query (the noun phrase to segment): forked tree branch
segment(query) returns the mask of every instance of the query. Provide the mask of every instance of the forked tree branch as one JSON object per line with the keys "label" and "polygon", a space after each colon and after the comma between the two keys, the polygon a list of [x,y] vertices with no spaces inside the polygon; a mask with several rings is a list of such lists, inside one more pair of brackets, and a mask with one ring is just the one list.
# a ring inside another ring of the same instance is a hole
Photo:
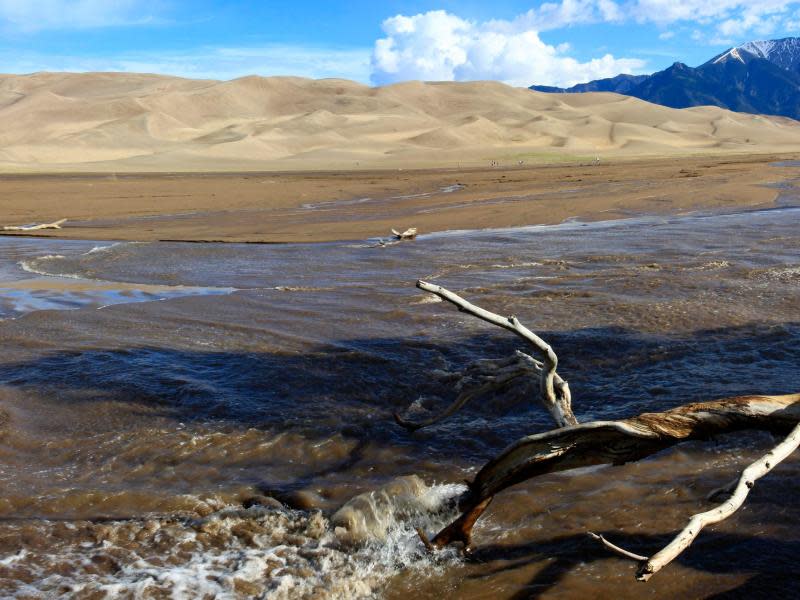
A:
{"label": "forked tree branch", "polygon": [[[559,427],[578,424],[572,411],[571,404],[571,394],[568,384],[557,374],[558,358],[550,345],[519,322],[515,316],[504,317],[486,310],[471,303],[443,287],[420,280],[416,284],[418,288],[431,293],[453,304],[461,311],[512,332],[532,345],[541,358],[542,363],[522,353],[516,355],[528,358],[519,364],[539,376],[542,402],[551,414]],[[456,411],[473,397],[507,383],[512,379],[525,374],[523,367],[513,374],[507,373],[507,377],[501,380],[499,384],[485,386],[458,398],[443,414],[424,423],[430,424]],[[398,422],[407,426],[411,422],[398,418]],[[410,424],[416,429],[423,424]]]}
{"label": "forked tree branch", "polygon": [[599,541],[611,551],[625,558],[637,561],[640,565],[635,577],[640,581],[647,581],[655,574],[671,562],[692,544],[704,527],[720,522],[728,518],[742,506],[755,482],[766,474],[800,447],[800,425],[797,425],[784,440],[759,459],[749,465],[735,483],[733,490],[728,489],[730,486],[716,490],[712,494],[727,491],[732,493],[729,498],[711,510],[693,515],[686,526],[677,534],[669,544],[649,558],[633,553],[610,542],[602,536],[589,532],[589,536]]}
{"label": "forked tree branch", "polygon": [[[482,386],[462,393],[442,414],[424,422],[414,423],[397,417],[400,423],[412,429],[432,423],[454,412],[475,396],[500,387],[525,374],[539,374],[542,400],[561,428],[523,438],[510,446],[481,469],[459,501],[460,517],[430,540],[420,530],[420,536],[428,549],[434,549],[459,541],[469,552],[473,527],[498,493],[511,486],[540,475],[600,464],[618,465],[639,460],[681,442],[744,429],[754,429],[791,431],[787,438],[763,457],[746,468],[737,482],[713,493],[732,492],[731,497],[712,510],[694,515],[669,544],[649,558],[629,551],[610,542],[600,535],[588,533],[612,552],[640,563],[636,578],[645,582],[689,547],[704,527],[726,519],[742,506],[755,481],[768,473],[800,446],[800,394],[777,396],[747,396],[684,405],[661,413],[646,413],[619,421],[600,421],[578,424],[572,412],[569,387],[556,373],[558,362],[555,353],[547,343],[525,327],[514,317],[503,317],[474,305],[445,288],[418,280],[417,286],[455,305],[461,311],[513,332],[531,344],[542,358],[542,363],[519,351],[514,358],[501,361],[483,361],[479,364],[492,368],[479,374]],[[464,379],[474,381],[474,374]]]}
{"label": "forked tree branch", "polygon": [[639,581],[646,581],[682,553],[696,538],[704,527],[717,523],[728,518],[742,506],[756,481],[767,474],[776,466],[800,447],[800,425],[797,425],[785,439],[762,457],[744,469],[732,496],[714,509],[692,516],[685,528],[666,546],[641,564],[636,576]]}
{"label": "forked tree branch", "polygon": [[[746,429],[788,430],[800,423],[800,394],[780,396],[752,396],[689,404],[659,413],[646,413],[625,420],[591,422],[525,437],[510,446],[480,470],[459,503],[462,514],[456,521],[437,534],[430,543],[434,547],[443,547],[454,542],[462,542],[467,549],[471,544],[472,527],[497,493],[522,481],[545,474],[598,464],[622,464],[635,461],[687,440],[707,438],[713,434]],[[779,459],[770,461],[772,466],[783,457],[776,455]],[[686,547],[679,548],[675,556]]]}

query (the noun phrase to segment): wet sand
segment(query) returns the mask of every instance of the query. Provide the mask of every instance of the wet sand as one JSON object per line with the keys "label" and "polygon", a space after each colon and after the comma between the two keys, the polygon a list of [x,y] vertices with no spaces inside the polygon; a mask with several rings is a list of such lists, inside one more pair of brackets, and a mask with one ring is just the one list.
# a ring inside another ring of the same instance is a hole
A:
{"label": "wet sand", "polygon": [[570,218],[593,221],[645,214],[678,214],[694,210],[730,207],[762,207],[771,205],[779,191],[772,184],[790,185],[800,174],[800,167],[773,168],[774,162],[798,158],[786,155],[716,156],[627,160],[617,159],[597,165],[574,163],[471,169],[404,170],[268,173],[146,174],[70,174],[5,175],[0,178],[0,225],[17,225],[69,219],[63,230],[35,232],[35,236],[99,240],[260,242],[317,242],[389,236],[391,228],[417,227],[421,233],[457,229],[477,229],[558,223]]}

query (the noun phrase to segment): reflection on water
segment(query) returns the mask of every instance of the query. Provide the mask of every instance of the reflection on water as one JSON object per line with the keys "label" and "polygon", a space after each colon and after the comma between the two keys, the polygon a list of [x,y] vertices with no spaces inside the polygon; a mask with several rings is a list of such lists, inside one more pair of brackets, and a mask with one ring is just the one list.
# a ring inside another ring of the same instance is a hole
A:
{"label": "reflection on water", "polygon": [[[505,356],[519,345],[515,338],[430,299],[412,286],[417,277],[433,280],[500,314],[514,314],[555,346],[580,419],[616,418],[695,400],[750,392],[785,393],[800,390],[800,208],[743,214],[705,215],[430,235],[385,248],[348,243],[308,245],[119,244],[95,249],[93,243],[0,239],[0,312],[11,319],[0,322],[0,520],[0,594],[22,596],[229,596],[368,595],[433,597],[599,596],[706,597],[736,589],[738,594],[800,591],[794,577],[800,463],[790,460],[757,486],[742,513],[702,535],[695,548],[646,586],[633,583],[633,568],[586,540],[585,530],[600,531],[638,552],[649,553],[705,503],[703,497],[771,442],[767,436],[731,436],[710,444],[693,443],[638,464],[549,476],[504,492],[476,531],[479,554],[471,562],[422,554],[409,522],[390,522],[391,540],[360,550],[343,546],[328,521],[332,511],[356,494],[416,472],[430,484],[460,482],[512,440],[552,426],[531,400],[532,386],[520,381],[504,393],[481,399],[441,425],[410,435],[394,425],[391,414],[418,399],[433,407],[446,404],[463,366],[476,358]],[[277,498],[284,508],[271,508],[265,497]]]}

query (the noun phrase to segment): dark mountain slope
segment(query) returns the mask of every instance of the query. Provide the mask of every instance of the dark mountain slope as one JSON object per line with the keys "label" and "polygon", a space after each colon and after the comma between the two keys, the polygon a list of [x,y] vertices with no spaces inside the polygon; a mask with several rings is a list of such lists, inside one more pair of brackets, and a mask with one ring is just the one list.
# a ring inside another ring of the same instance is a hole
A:
{"label": "dark mountain slope", "polygon": [[600,92],[613,92],[626,94],[637,85],[651,76],[645,75],[635,75],[621,74],[611,78],[596,80],[586,83],[576,85],[569,88],[560,88],[548,86],[531,86],[531,89],[538,91],[554,93],[560,92],[565,93]]}
{"label": "dark mountain slope", "polygon": [[552,92],[566,92],[611,91],[636,97],[651,102],[675,108],[708,105],[723,107],[734,111],[785,116],[800,120],[800,38],[788,38],[781,40],[750,42],[724,52],[695,69],[678,62],[664,70],[648,76],[621,75],[574,86],[566,89],[541,86],[532,86],[536,91]]}

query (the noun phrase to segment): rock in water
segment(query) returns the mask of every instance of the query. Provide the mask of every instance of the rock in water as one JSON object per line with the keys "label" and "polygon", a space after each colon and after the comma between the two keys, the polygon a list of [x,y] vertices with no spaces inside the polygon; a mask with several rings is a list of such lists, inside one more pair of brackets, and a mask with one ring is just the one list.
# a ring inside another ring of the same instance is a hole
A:
{"label": "rock in water", "polygon": [[336,536],[341,542],[359,544],[371,540],[384,540],[400,521],[405,521],[417,517],[427,516],[440,511],[448,504],[445,500],[458,496],[451,490],[443,494],[442,486],[429,487],[416,474],[397,478],[377,489],[354,497],[340,508],[332,517],[331,522]]}

